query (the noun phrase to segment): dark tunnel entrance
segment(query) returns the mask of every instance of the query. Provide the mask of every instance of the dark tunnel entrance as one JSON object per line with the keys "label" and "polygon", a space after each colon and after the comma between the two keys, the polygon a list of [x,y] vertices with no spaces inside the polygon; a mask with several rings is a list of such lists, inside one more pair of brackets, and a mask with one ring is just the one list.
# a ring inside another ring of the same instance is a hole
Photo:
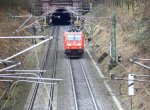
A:
{"label": "dark tunnel entrance", "polygon": [[71,23],[71,15],[67,10],[63,9],[57,9],[52,15],[52,25],[70,25]]}

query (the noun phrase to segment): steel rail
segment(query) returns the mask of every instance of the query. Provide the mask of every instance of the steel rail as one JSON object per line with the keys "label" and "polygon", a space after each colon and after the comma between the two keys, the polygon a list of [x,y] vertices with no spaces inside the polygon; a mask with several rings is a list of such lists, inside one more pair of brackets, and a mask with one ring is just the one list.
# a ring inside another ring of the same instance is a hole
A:
{"label": "steel rail", "polygon": [[75,90],[75,87],[73,75],[73,71],[71,70],[73,70],[71,64],[71,60],[69,60],[70,65],[70,69],[71,79],[72,86],[74,99],[75,106],[75,110],[78,110],[77,98]]}
{"label": "steel rail", "polygon": [[[39,86],[39,84],[36,84],[33,92],[31,100],[29,105],[28,110],[32,110],[34,105],[35,100]],[[49,50],[51,43],[51,41],[49,41],[47,47],[45,52],[44,50],[43,56],[44,54],[43,58],[44,56],[43,61],[41,64],[41,69],[44,70],[45,68],[46,62],[46,58],[47,60]],[[51,35],[53,35],[55,30],[55,27],[53,27]],[[43,74],[41,72],[40,74],[41,78]]]}
{"label": "steel rail", "polygon": [[[55,53],[53,63],[54,61],[53,66],[53,70],[51,78],[55,78],[56,72],[56,67],[57,59],[58,47],[58,43],[59,31],[56,31],[58,32],[56,36],[56,38],[55,42],[56,40],[55,45]],[[50,94],[51,100],[53,103],[53,99],[54,95],[53,97],[54,89],[54,85],[51,85],[50,90]],[[52,104],[50,103],[50,99],[49,101],[49,109],[47,110],[54,110],[52,108]],[[59,30],[59,26],[58,29]],[[53,82],[52,81],[52,83],[53,83]]]}
{"label": "steel rail", "polygon": [[[46,87],[46,85],[44,85],[46,89],[47,93],[48,97],[49,97],[49,101],[50,101],[53,108],[55,110],[54,108],[53,101],[52,103],[51,97],[49,93],[47,88]],[[47,49],[48,49],[49,52],[50,47],[52,42],[49,42],[49,45]],[[52,34],[53,36],[54,34],[56,29],[55,28],[57,27],[54,27]],[[43,60],[46,61],[46,59],[48,56],[49,55],[47,51],[45,59]],[[47,63],[43,63],[43,69],[46,69],[44,68],[46,64]],[[40,75],[41,77],[41,74]],[[47,108],[48,108],[48,107],[47,106]]]}
{"label": "steel rail", "polygon": [[[130,73],[132,71],[129,70],[122,64],[116,60],[110,55],[111,58],[113,59],[120,65],[128,72]],[[69,10],[73,13],[76,13],[74,14],[79,15],[78,13],[72,10],[70,9],[72,8],[66,8]],[[87,21],[88,23],[92,23],[91,24],[96,26],[97,25],[89,21]],[[86,21],[87,20],[82,17],[80,18],[83,19]],[[102,75],[101,75],[102,77],[104,76]],[[106,29],[101,29],[104,30]],[[89,54],[88,50],[87,51]],[[107,31],[109,31],[108,29]],[[95,63],[94,62],[94,64],[95,64]],[[100,71],[100,73],[101,73],[101,72]]]}
{"label": "steel rail", "polygon": [[[91,97],[93,105],[95,110],[98,110],[98,107],[95,99],[93,93],[89,82],[87,77],[86,72],[83,65],[81,60],[79,58],[79,62],[81,69],[80,71],[82,71],[86,84],[89,91],[89,93]],[[77,102],[77,97],[75,87],[75,80],[73,74],[73,65],[72,67],[73,63],[72,65],[71,60],[70,58],[70,70],[71,78],[73,93],[75,106],[75,110],[79,110],[79,104]]]}
{"label": "steel rail", "polygon": [[90,84],[87,77],[86,72],[83,65],[81,60],[79,60],[83,73],[88,87],[90,93],[93,103],[95,110],[98,110],[98,107],[93,94]]}

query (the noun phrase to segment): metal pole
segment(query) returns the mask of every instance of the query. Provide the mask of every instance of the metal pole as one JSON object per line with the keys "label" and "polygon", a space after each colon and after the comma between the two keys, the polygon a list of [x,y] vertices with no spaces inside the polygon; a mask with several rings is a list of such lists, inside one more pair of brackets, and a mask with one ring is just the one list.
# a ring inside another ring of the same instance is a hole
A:
{"label": "metal pole", "polygon": [[0,36],[0,39],[20,39],[33,38],[43,38],[47,36],[10,36],[12,37],[8,36],[10,37],[4,36]]}
{"label": "metal pole", "polygon": [[56,79],[50,78],[46,78],[32,77],[28,77],[24,76],[26,77],[20,76],[7,76],[3,75],[5,76],[0,75],[0,78],[5,78],[16,79],[20,79],[33,80],[40,80],[44,81],[42,80],[53,81],[62,81],[62,79]]}
{"label": "metal pole", "polygon": [[[22,15],[18,16],[12,16],[13,19],[13,17],[16,18],[14,17],[18,18],[29,17],[31,16],[34,17],[41,17],[43,16],[39,16],[27,15],[22,16],[24,15],[20,16]],[[47,15],[42,15],[45,16]]]}
{"label": "metal pole", "polygon": [[83,6],[82,8],[83,2],[83,0],[80,0],[80,19],[81,25],[81,29],[83,29],[83,21],[82,16],[82,12]]}
{"label": "metal pole", "polygon": [[[37,31],[36,27],[36,23],[33,16],[33,22],[35,22],[32,26],[31,28],[32,30],[32,35],[35,36]],[[31,13],[32,11],[32,16],[36,15],[35,14],[34,12],[35,6],[34,8],[35,2],[35,0],[34,0],[34,4],[32,1],[32,9]],[[33,37],[32,40],[32,44],[36,44],[36,41]]]}
{"label": "metal pole", "polygon": [[110,54],[110,59],[109,70],[116,66],[117,65],[116,58],[117,57],[116,52],[116,16],[114,12],[113,11],[112,19],[111,17],[112,26],[111,37],[111,41]]}
{"label": "metal pole", "polygon": [[[44,20],[43,19],[42,20],[40,20],[40,29],[41,29],[41,32],[44,32],[44,26],[43,26]],[[45,19],[45,18],[44,18]]]}
{"label": "metal pole", "polygon": [[90,18],[97,19],[111,19],[111,17],[92,17],[86,16],[86,18],[92,19]]}
{"label": "metal pole", "polygon": [[141,77],[150,77],[150,75],[140,75],[132,74],[132,76]]}
{"label": "metal pole", "polygon": [[[89,37],[93,38],[93,27],[91,23],[92,23],[92,17],[91,18],[90,21],[91,19],[90,23],[91,21],[90,26],[90,34],[91,36]],[[90,3],[90,10],[91,16],[92,16],[92,3]]]}
{"label": "metal pole", "polygon": [[130,96],[131,102],[131,106],[130,110],[132,110],[133,106],[132,96]]}
{"label": "metal pole", "polygon": [[37,77],[41,77],[40,76],[34,73],[15,73],[11,74],[0,74],[0,76],[12,76],[25,75],[32,75]]}
{"label": "metal pole", "polygon": [[142,80],[138,79],[130,80],[126,78],[118,78],[114,77],[113,80],[121,80],[130,81],[134,81],[146,83],[150,83],[150,81],[148,80]]}
{"label": "metal pole", "polygon": [[1,69],[0,72],[3,72],[4,71],[15,67],[21,65],[21,62],[18,63],[14,65],[12,65],[8,67]]}
{"label": "metal pole", "polygon": [[150,70],[150,67],[140,63],[131,59],[130,58],[130,62],[132,62],[138,65]]}
{"label": "metal pole", "polygon": [[1,80],[0,78],[0,82],[13,82],[15,80]]}
{"label": "metal pole", "polygon": [[19,32],[31,26],[35,23],[45,18],[45,15],[49,15],[48,14],[53,12],[53,10],[51,11],[45,12],[41,17],[41,18],[28,25],[23,28],[17,31]]}
{"label": "metal pole", "polygon": [[11,90],[14,85],[20,82],[35,83],[42,84],[46,85],[44,84],[55,85],[58,83],[50,83],[38,81],[25,80],[18,80],[16,81],[11,85],[10,90]]}
{"label": "metal pole", "polygon": [[37,72],[46,72],[46,70],[4,70],[7,72],[34,72],[32,73]]}
{"label": "metal pole", "polygon": [[144,59],[140,58],[137,60],[146,61],[150,61],[150,59]]}
{"label": "metal pole", "polygon": [[51,83],[38,81],[25,80],[19,80],[15,82],[11,87],[12,89],[12,86],[19,82],[24,82],[33,83],[46,84],[54,85],[58,83]]}
{"label": "metal pole", "polygon": [[13,61],[8,61],[0,60],[0,64],[3,63],[16,63]]}
{"label": "metal pole", "polygon": [[25,25],[25,23],[27,23],[32,16],[32,15],[28,17],[29,18],[24,21],[26,22],[22,22],[24,23],[20,25],[20,27],[15,31],[19,32],[18,31],[21,27]]}
{"label": "metal pole", "polygon": [[28,17],[33,16],[31,15],[21,15],[19,16],[12,16],[12,18],[17,18]]}
{"label": "metal pole", "polygon": [[[87,22],[92,24],[93,25],[97,25],[93,23],[88,20],[84,17],[82,16],[81,20],[82,19],[83,19]],[[72,10],[71,11],[71,12],[77,15],[81,15],[76,12]],[[102,30],[110,31],[110,29],[103,29],[105,28],[101,29]],[[70,8],[67,9],[70,10]]]}
{"label": "metal pole", "polygon": [[7,58],[2,61],[6,61],[18,56],[36,47],[54,38],[52,37],[49,38],[36,44],[18,53]]}

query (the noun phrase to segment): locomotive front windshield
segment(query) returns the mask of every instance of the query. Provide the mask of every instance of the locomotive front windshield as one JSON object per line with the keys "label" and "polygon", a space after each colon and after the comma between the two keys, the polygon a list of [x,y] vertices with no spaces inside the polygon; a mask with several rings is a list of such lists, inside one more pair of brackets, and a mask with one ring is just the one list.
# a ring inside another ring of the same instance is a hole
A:
{"label": "locomotive front windshield", "polygon": [[72,41],[77,40],[77,41],[81,40],[81,35],[68,35],[68,40]]}

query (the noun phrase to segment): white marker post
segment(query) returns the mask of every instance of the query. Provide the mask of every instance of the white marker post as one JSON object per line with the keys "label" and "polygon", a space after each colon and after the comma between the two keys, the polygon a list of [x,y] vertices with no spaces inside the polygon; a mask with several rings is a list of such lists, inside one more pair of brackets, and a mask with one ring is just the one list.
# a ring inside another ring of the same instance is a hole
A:
{"label": "white marker post", "polygon": [[128,74],[128,92],[130,96],[133,96],[134,94],[134,76],[132,74]]}
{"label": "white marker post", "polygon": [[134,94],[134,76],[132,74],[128,74],[128,93],[130,97],[131,95],[131,110],[132,110],[133,106],[133,102],[132,97]]}

